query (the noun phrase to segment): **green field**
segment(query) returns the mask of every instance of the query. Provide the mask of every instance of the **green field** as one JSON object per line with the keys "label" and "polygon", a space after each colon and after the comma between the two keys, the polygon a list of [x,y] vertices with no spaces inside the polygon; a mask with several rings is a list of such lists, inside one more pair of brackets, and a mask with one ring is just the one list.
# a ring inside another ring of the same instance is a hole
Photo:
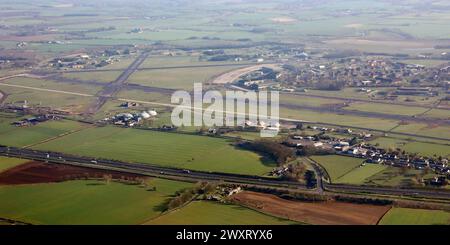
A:
{"label": "green field", "polygon": [[[333,183],[337,181],[342,177],[358,168],[363,162],[363,159],[361,159],[350,157],[334,155],[329,155],[325,156],[312,156],[311,159],[315,161],[321,165],[326,171],[330,177]],[[349,176],[349,178],[351,181],[354,177]],[[371,171],[366,171],[369,172]]]}
{"label": "green field", "polygon": [[90,72],[78,72],[64,73],[63,75],[64,77],[86,81],[92,81],[108,83],[114,81],[123,72],[119,71],[92,71]]}
{"label": "green field", "polygon": [[55,137],[65,133],[80,129],[87,125],[73,121],[64,120],[60,121],[49,121],[32,126],[26,127],[18,127],[11,125],[12,122],[20,119],[21,118],[5,119],[0,117],[0,144],[11,146],[20,147],[38,143],[47,139]]}
{"label": "green field", "polygon": [[386,149],[394,149],[398,148],[410,153],[418,153],[425,156],[431,156],[438,155],[445,156],[449,154],[450,150],[450,146],[448,145],[431,142],[430,143],[422,142],[417,142],[413,140],[405,139],[394,138],[384,137],[380,137],[368,142],[375,145],[376,143],[380,147]]}
{"label": "green field", "polygon": [[423,170],[409,169],[404,169],[396,167],[388,166],[387,168],[367,178],[365,182],[367,184],[383,186],[399,187],[403,186],[407,187],[412,185],[414,183],[413,179],[418,175],[423,175],[424,179],[430,178],[435,175],[431,173],[425,175]]}
{"label": "green field", "polygon": [[337,183],[350,184],[360,185],[365,183],[367,178],[368,178],[386,169],[388,167],[387,166],[379,164],[367,164],[364,166],[358,167],[339,178],[333,183]]}
{"label": "green field", "polygon": [[108,183],[101,181],[69,181],[60,183],[12,186],[0,186],[0,217],[36,224],[139,224],[162,213],[160,206],[172,195],[177,191],[191,186],[192,184],[159,179],[153,179],[147,184],[151,187],[156,187],[156,191],[151,191],[136,185],[131,185],[112,182]]}
{"label": "green field", "polygon": [[373,103],[363,103],[359,102],[361,103],[353,103],[349,106],[344,108],[348,110],[353,110],[371,112],[384,113],[388,114],[403,115],[410,116],[419,114],[424,112],[428,109],[427,108],[408,106],[396,105]]}
{"label": "green field", "polygon": [[12,158],[0,156],[0,172],[2,172],[10,168],[12,168],[21,164],[28,162],[29,160],[14,158]]}
{"label": "green field", "polygon": [[169,224],[176,225],[276,225],[299,224],[295,222],[263,214],[247,208],[235,205],[220,204],[207,201],[195,201],[180,209],[172,211],[147,222],[144,224],[153,225]]}
{"label": "green field", "polygon": [[379,224],[384,225],[450,225],[450,212],[438,210],[411,209],[409,208],[392,208],[388,213],[384,215]]}
{"label": "green field", "polygon": [[201,67],[199,68],[182,68],[174,69],[152,70],[142,70],[135,73],[129,78],[129,83],[133,83],[143,85],[154,87],[168,88],[173,89],[180,89],[193,90],[193,83],[203,83],[214,76],[218,75],[227,71],[239,68],[240,67]]}
{"label": "green field", "polygon": [[95,157],[100,157],[135,162],[150,163],[167,166],[197,170],[212,171],[260,175],[268,172],[275,166],[274,162],[263,157],[254,152],[238,149],[229,140],[204,136],[170,133],[147,130],[129,129],[107,126],[108,127],[93,128],[87,129],[50,142],[39,145],[33,148],[41,150],[48,150]]}

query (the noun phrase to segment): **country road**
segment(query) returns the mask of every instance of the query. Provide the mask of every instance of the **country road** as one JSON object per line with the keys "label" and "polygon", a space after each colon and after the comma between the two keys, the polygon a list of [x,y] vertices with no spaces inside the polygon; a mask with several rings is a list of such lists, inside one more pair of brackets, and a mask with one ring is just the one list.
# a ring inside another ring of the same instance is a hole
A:
{"label": "country road", "polygon": [[[168,178],[181,178],[185,180],[196,181],[217,181],[231,183],[252,185],[266,187],[273,187],[296,190],[313,191],[301,183],[258,176],[245,175],[197,171],[165,167],[152,164],[136,163],[130,163],[112,160],[98,159],[86,157],[81,157],[53,152],[38,151],[27,149],[21,149],[12,147],[0,146],[0,155],[5,156],[9,156],[58,164],[67,164],[90,168],[105,169],[133,173],[150,176]],[[424,198],[430,198],[450,201],[450,191],[442,190],[412,189],[406,189],[382,187],[341,185],[330,184],[323,182],[321,193],[329,192],[333,193],[370,194],[388,195],[400,197],[402,196]]]}

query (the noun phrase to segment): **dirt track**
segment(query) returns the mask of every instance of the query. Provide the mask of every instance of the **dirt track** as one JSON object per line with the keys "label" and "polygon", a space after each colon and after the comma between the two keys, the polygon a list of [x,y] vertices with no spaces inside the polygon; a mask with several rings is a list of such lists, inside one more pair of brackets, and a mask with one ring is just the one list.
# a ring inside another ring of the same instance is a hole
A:
{"label": "dirt track", "polygon": [[132,178],[139,177],[139,175],[103,170],[94,169],[78,167],[67,165],[55,164],[51,164],[40,162],[29,162],[12,168],[0,173],[0,184],[6,185],[27,184],[59,182],[68,180],[84,178],[100,178],[106,174],[110,174],[115,180],[123,177],[128,178]]}
{"label": "dirt track", "polygon": [[235,195],[232,198],[241,204],[275,216],[283,217],[294,220],[310,224],[325,225],[375,225],[390,208],[389,206],[381,206],[362,204],[357,204],[338,202],[333,201],[313,203],[286,200],[273,195],[246,191]]}

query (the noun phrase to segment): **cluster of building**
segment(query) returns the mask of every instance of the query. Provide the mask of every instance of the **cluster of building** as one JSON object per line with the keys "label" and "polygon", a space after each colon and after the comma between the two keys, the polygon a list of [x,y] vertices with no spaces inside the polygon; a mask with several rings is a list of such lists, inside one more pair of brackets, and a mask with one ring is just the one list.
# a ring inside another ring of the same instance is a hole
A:
{"label": "cluster of building", "polygon": [[55,115],[46,114],[44,115],[40,115],[23,119],[21,120],[15,121],[11,124],[18,127],[24,127],[31,126],[44,122],[51,120],[60,120],[61,118]]}
{"label": "cluster of building", "polygon": [[143,111],[139,113],[120,113],[110,118],[104,118],[103,121],[105,122],[109,122],[115,125],[129,127],[133,127],[139,124],[144,120],[147,120],[153,117],[157,117],[157,112],[153,110],[148,110],[150,111]]}
{"label": "cluster of building", "polygon": [[240,77],[235,83],[237,86],[252,90],[259,90],[266,89],[271,86],[278,85],[277,80],[280,76],[280,73],[279,73],[274,70],[270,68],[262,67],[261,69],[248,73]]}
{"label": "cluster of building", "polygon": [[448,74],[435,67],[427,68],[421,65],[407,64],[389,59],[361,58],[345,58],[334,61],[324,62],[320,64],[307,63],[299,67],[292,67],[289,70],[290,74],[283,79],[283,83],[299,86],[315,87],[321,84],[333,81],[342,83],[341,86],[365,87],[390,86],[399,86],[412,83],[417,83],[423,81],[435,84],[441,82],[447,78]]}
{"label": "cluster of building", "polygon": [[120,55],[127,55],[136,51],[128,47],[124,48],[122,47],[120,48],[116,48],[106,49],[102,51],[97,52],[93,52],[89,54],[84,53],[68,55],[63,57],[58,57],[51,60],[48,64],[48,66],[59,69],[92,69],[109,65],[120,61]]}
{"label": "cluster of building", "polygon": [[388,165],[396,167],[409,168],[413,168],[421,170],[426,169],[430,169],[439,174],[450,176],[450,168],[448,159],[440,157],[441,158],[434,158],[419,156],[415,154],[409,154],[403,151],[391,151],[380,148],[365,142],[353,144],[349,141],[334,138],[326,139],[322,139],[317,136],[304,136],[294,135],[284,142],[285,145],[298,148],[313,147],[334,154],[365,159],[365,163],[371,163]]}

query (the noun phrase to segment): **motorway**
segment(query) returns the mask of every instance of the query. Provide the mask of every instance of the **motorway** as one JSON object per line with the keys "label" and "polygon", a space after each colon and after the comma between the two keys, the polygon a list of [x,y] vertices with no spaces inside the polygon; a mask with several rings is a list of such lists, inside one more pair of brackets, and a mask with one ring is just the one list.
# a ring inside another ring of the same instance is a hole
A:
{"label": "motorway", "polygon": [[[265,187],[272,187],[296,190],[313,191],[300,183],[292,181],[286,181],[277,179],[257,176],[197,171],[174,168],[164,167],[151,164],[135,163],[131,163],[109,160],[75,156],[59,153],[40,151],[10,147],[0,146],[0,155],[22,158],[59,164],[66,164],[84,167],[102,169],[107,169],[124,172],[135,173],[150,176],[193,181],[213,181],[260,186]],[[450,191],[440,190],[418,189],[407,189],[367,186],[340,185],[326,183],[323,179],[322,171],[318,171],[321,167],[312,163],[318,175],[318,187],[315,191],[320,194],[328,192],[335,193],[362,194],[371,194],[395,196],[397,197],[406,196],[420,198],[429,198],[450,201]]]}

